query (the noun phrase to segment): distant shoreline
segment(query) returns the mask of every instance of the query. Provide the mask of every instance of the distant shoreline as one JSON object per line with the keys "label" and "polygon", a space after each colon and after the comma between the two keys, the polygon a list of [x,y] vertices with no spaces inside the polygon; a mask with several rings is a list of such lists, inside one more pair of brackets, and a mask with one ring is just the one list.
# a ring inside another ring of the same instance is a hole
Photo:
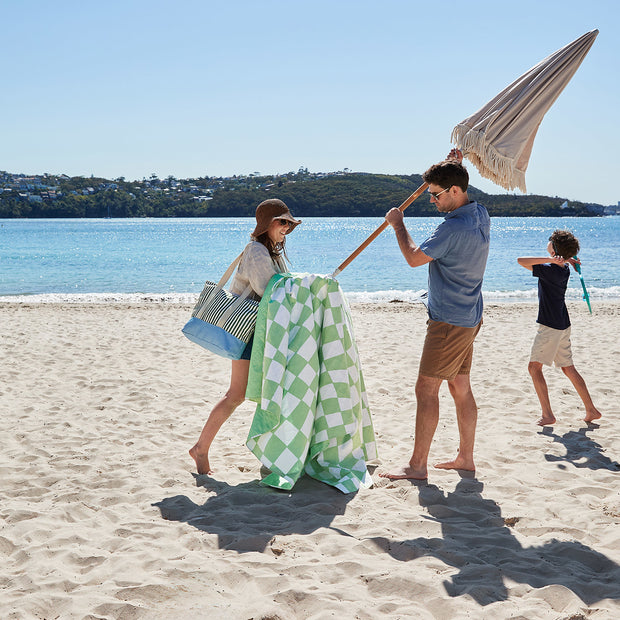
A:
{"label": "distant shoreline", "polygon": [[[170,176],[162,180],[153,174],[149,179],[127,181],[123,176],[113,180],[96,177],[69,177],[65,175],[39,175],[29,176],[0,171],[0,218],[21,218],[30,219],[68,217],[72,218],[209,217],[253,216],[257,205],[266,198],[277,197],[285,201],[298,217],[381,217],[392,207],[399,205],[423,184],[421,174],[397,175],[354,172],[347,169],[335,172],[311,172],[302,167],[296,172],[274,175],[251,175],[181,179]],[[471,185],[469,189],[469,197],[485,205],[492,216],[600,216],[619,212],[619,206],[576,201],[568,198],[515,193],[489,194]],[[435,207],[423,194],[406,214],[426,217],[438,215]]]}

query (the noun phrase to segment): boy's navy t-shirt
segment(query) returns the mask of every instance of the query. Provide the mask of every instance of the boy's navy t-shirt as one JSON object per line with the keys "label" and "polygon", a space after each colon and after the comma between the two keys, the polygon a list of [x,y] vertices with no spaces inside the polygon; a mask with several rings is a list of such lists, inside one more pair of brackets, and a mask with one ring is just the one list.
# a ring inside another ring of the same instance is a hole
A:
{"label": "boy's navy t-shirt", "polygon": [[570,273],[568,266],[561,266],[551,263],[533,265],[533,276],[538,278],[539,311],[537,321],[541,324],[555,329],[564,330],[570,326],[569,314],[565,302],[565,294]]}

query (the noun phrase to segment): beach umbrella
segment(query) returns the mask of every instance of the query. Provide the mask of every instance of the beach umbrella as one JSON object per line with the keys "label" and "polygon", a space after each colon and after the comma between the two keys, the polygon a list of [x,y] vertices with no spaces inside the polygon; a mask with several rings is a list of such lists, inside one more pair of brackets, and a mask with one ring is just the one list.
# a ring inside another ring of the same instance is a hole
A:
{"label": "beach umbrella", "polygon": [[[588,306],[590,314],[592,314],[592,309],[588,292],[582,275],[581,268],[579,263],[574,263],[574,267],[579,275],[582,287],[583,293],[583,298],[586,302]],[[573,257],[576,259],[578,257]]]}
{"label": "beach umbrella", "polygon": [[517,188],[526,193],[525,174],[537,132],[544,116],[573,76],[591,47],[599,31],[592,30],[544,59],[508,86],[492,100],[475,113],[457,125],[452,131],[452,141],[476,167],[481,175],[508,190]]}
{"label": "beach umbrella", "polygon": [[[598,30],[592,30],[549,56],[526,72],[475,113],[454,127],[451,140],[477,168],[482,176],[509,190],[516,187],[526,192],[525,175],[534,140],[543,117],[573,76],[598,34]],[[389,225],[384,221],[331,275],[335,277]],[[427,189],[428,185],[424,183],[400,205],[399,209],[403,211]]]}

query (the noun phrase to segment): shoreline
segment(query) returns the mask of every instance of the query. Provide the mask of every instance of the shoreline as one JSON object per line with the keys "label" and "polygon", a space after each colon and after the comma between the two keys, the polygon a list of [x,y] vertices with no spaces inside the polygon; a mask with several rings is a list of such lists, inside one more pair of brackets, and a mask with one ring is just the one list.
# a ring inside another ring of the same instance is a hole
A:
{"label": "shoreline", "polygon": [[[155,304],[175,306],[193,306],[198,298],[199,293],[168,294],[162,293],[100,293],[78,294],[21,294],[0,296],[0,305],[18,305],[22,304],[37,305],[109,305],[120,304],[140,305]],[[350,294],[344,293],[351,308],[357,305],[372,306],[386,304],[407,304],[412,305],[423,304],[422,298],[404,298],[396,294],[393,299],[388,299],[389,295],[381,293],[382,297],[377,299],[358,299],[362,295],[373,295],[373,293],[357,293]],[[491,295],[487,297],[483,296],[485,306],[522,304],[527,305],[538,305],[536,288],[525,297],[518,295],[513,296],[508,293],[500,297]],[[590,293],[590,300],[593,306],[620,305],[620,297],[611,296],[600,299]],[[585,303],[581,298],[581,290],[577,293],[569,290],[572,294],[567,297],[567,304]]]}

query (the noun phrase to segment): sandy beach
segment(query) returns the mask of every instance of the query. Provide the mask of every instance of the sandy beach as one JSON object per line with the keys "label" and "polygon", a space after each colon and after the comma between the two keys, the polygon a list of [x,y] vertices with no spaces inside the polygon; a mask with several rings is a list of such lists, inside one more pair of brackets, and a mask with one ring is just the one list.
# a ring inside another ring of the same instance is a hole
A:
{"label": "sandy beach", "polygon": [[[172,304],[0,304],[0,408],[4,427],[0,438],[0,618],[177,619],[196,618],[246,620],[328,619],[518,619],[580,620],[620,618],[620,303],[595,304],[593,317],[583,302],[570,304],[574,359],[604,417],[596,426],[583,423],[584,409],[567,378],[557,369],[545,371],[557,420],[553,427],[538,428],[539,406],[526,368],[537,315],[535,304],[488,304],[476,346],[471,380],[479,408],[475,475],[432,469],[427,482],[390,481],[377,474],[408,461],[413,444],[414,387],[425,328],[425,307],[403,303],[354,305],[352,311],[380,456],[372,465],[374,487],[349,496],[315,480],[302,478],[290,494],[261,486],[261,465],[244,445],[255,406],[247,400],[223,428],[212,449],[213,477],[196,475],[189,454],[211,407],[227,387],[229,362],[201,350],[180,333],[192,307]],[[442,387],[440,423],[431,452],[431,463],[455,456],[458,437],[453,405],[447,387]]]}

